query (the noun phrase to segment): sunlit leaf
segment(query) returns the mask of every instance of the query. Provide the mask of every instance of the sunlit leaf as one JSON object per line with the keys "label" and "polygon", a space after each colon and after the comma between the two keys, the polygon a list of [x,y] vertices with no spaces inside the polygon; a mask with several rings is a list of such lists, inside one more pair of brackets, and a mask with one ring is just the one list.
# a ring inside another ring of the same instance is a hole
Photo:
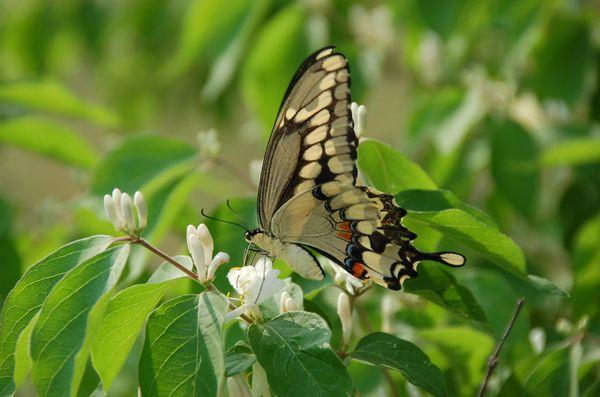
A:
{"label": "sunlit leaf", "polygon": [[295,396],[346,396],[352,387],[350,377],[345,367],[328,345],[331,337],[331,332],[324,320],[314,313],[302,312],[288,312],[262,324],[252,324],[248,331],[248,338],[259,363],[266,371],[269,384],[274,393],[278,395]]}
{"label": "sunlit leaf", "polygon": [[412,220],[422,222],[441,232],[448,238],[471,248],[480,255],[508,271],[518,274],[523,274],[525,270],[525,258],[523,252],[517,244],[505,235],[464,211],[457,209],[448,209],[436,212],[412,212],[408,214]]}
{"label": "sunlit leaf", "polygon": [[226,310],[228,306],[224,297],[214,292],[204,292],[199,295],[186,295],[167,301],[154,311],[148,320],[144,348],[140,359],[139,368],[141,392],[145,396],[217,396],[225,374],[224,340],[222,327]]}
{"label": "sunlit leaf", "polygon": [[267,22],[256,39],[254,46],[250,51],[242,70],[242,88],[245,99],[249,106],[257,113],[266,134],[273,124],[286,88],[294,73],[306,55],[304,23],[306,16],[304,9],[296,4],[291,4],[281,10]]}
{"label": "sunlit leaf", "polygon": [[89,103],[80,98],[57,81],[47,80],[30,81],[22,80],[0,84],[0,104],[6,103],[12,105],[16,105],[36,111],[90,121],[106,127],[113,127],[117,125],[118,121],[117,116],[105,108],[95,105]]}
{"label": "sunlit leaf", "polygon": [[600,162],[600,139],[592,137],[578,138],[566,140],[553,145],[545,149],[541,155],[541,164],[545,166],[566,165],[576,165],[590,163],[596,163]]}
{"label": "sunlit leaf", "polygon": [[19,336],[32,320],[55,285],[64,277],[67,272],[106,249],[111,239],[109,236],[94,236],[72,242],[62,247],[30,267],[8,295],[3,308],[1,325],[0,342],[0,394],[10,394],[14,389],[14,384],[12,379],[14,368],[14,353]]}
{"label": "sunlit leaf", "polygon": [[524,130],[516,124],[511,122],[495,122],[490,124],[492,132],[492,147],[491,170],[498,187],[514,207],[526,216],[533,217],[538,206],[539,177],[537,163],[537,147],[532,137]]}
{"label": "sunlit leaf", "polygon": [[46,396],[62,396],[76,393],[87,361],[86,334],[95,328],[88,328],[88,322],[96,322],[103,309],[111,290],[117,282],[124,267],[129,251],[129,245],[112,248],[91,258],[68,272],[52,289],[42,305],[39,316],[31,335],[32,380],[39,394]]}
{"label": "sunlit leaf", "polygon": [[152,135],[141,135],[127,138],[116,148],[100,161],[94,173],[92,184],[92,191],[99,195],[110,193],[114,187],[118,187],[125,192],[132,193],[156,178],[161,178],[160,183],[154,181],[155,190],[189,171],[196,154],[194,147],[176,139]]}
{"label": "sunlit leaf", "polygon": [[370,185],[389,194],[395,194],[402,190],[415,189],[437,189],[436,185],[424,171],[415,163],[405,157],[398,151],[385,143],[370,139],[360,143],[358,150],[358,165]]}
{"label": "sunlit leaf", "polygon": [[86,169],[90,168],[99,160],[96,152],[84,138],[79,134],[64,124],[45,118],[37,116],[25,116],[0,120],[0,141],[68,164]]}
{"label": "sunlit leaf", "polygon": [[415,345],[407,341],[398,338],[392,335],[381,332],[376,332],[363,337],[358,343],[355,349],[351,354],[351,358],[376,366],[393,369],[401,372],[406,378],[411,383],[422,388],[432,395],[438,397],[447,396],[446,383],[444,377],[441,371],[430,361],[429,357]]}

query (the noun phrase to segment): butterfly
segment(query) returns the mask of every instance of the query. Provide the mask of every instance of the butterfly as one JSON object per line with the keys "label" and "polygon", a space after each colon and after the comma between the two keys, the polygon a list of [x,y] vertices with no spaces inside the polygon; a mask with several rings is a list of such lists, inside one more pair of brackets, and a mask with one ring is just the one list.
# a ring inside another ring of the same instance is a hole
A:
{"label": "butterfly", "polygon": [[268,255],[282,259],[304,278],[319,280],[324,278],[324,272],[313,252],[318,253],[329,259],[357,278],[364,280],[369,279],[378,284],[393,290],[399,290],[406,279],[417,276],[417,265],[424,260],[430,260],[454,267],[465,265],[465,256],[450,252],[424,253],[413,247],[412,242],[417,236],[402,225],[402,218],[408,213],[396,203],[394,197],[369,187],[356,185],[357,173],[356,161],[358,141],[353,128],[350,91],[350,74],[347,58],[333,47],[325,47],[310,55],[296,72],[285,94],[268,143],[260,176],[257,210],[260,227],[245,233],[246,240]]}

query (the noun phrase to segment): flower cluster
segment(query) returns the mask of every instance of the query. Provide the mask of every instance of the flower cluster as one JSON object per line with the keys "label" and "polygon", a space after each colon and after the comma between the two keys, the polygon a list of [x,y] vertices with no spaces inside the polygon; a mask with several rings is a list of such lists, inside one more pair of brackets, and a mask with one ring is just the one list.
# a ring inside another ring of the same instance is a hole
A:
{"label": "flower cluster", "polygon": [[188,224],[186,236],[187,245],[197,272],[199,278],[202,282],[214,279],[216,271],[222,264],[229,262],[230,258],[228,254],[223,252],[219,252],[213,258],[214,241],[206,225],[201,224],[197,227]]}
{"label": "flower cluster", "polygon": [[122,192],[119,188],[114,188],[112,195],[106,194],[104,197],[104,210],[109,220],[117,230],[136,237],[140,235],[147,225],[147,205],[141,191],[136,191],[132,199],[130,195]]}
{"label": "flower cluster", "polygon": [[228,319],[233,318],[243,313],[253,318],[257,318],[260,314],[258,310],[258,305],[262,303],[275,294],[283,289],[285,284],[279,277],[279,270],[273,269],[272,262],[269,258],[261,257],[254,266],[248,266],[232,268],[227,275],[229,282],[240,296],[242,300],[242,305],[228,314]]}

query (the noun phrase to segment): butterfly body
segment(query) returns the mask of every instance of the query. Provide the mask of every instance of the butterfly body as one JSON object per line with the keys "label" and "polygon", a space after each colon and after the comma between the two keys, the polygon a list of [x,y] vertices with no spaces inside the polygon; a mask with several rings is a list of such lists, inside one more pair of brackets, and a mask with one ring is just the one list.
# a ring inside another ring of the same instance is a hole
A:
{"label": "butterfly body", "polygon": [[417,276],[416,267],[421,260],[432,260],[451,266],[462,266],[465,261],[462,255],[451,253],[422,253],[412,246],[412,241],[417,237],[400,223],[406,211],[398,206],[393,197],[368,187],[356,185],[356,161],[358,141],[354,132],[350,108],[350,74],[346,58],[329,46],[312,54],[299,69],[287,90],[268,144],[260,180],[257,208],[260,228],[246,233],[246,239],[271,255],[283,259],[298,273],[307,278],[322,279],[324,274],[312,251],[318,252],[342,267],[356,278],[372,280],[376,283],[394,290],[400,289],[405,279]]}

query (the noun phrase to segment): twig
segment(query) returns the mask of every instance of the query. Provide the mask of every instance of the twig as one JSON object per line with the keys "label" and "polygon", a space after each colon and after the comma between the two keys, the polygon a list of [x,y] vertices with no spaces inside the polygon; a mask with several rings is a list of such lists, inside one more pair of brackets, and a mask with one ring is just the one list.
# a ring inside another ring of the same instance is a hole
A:
{"label": "twig", "polygon": [[499,355],[502,348],[509,334],[513,327],[522,308],[524,304],[524,298],[520,298],[517,302],[511,319],[504,331],[504,332],[496,347],[494,352],[489,358],[487,364],[487,372],[482,382],[477,397],[483,397],[488,384],[490,377],[491,379],[492,374],[499,362]]}
{"label": "twig", "polygon": [[[138,244],[142,246],[163,259],[177,268],[195,281],[201,284],[206,290],[223,294],[213,286],[211,282],[203,282],[197,274],[189,270],[170,256],[140,237],[127,237],[122,237],[114,239],[111,243],[120,242],[129,242],[133,244]],[[242,313],[239,317],[249,324],[253,323],[252,319]],[[233,310],[238,308],[226,297],[230,309]]]}

